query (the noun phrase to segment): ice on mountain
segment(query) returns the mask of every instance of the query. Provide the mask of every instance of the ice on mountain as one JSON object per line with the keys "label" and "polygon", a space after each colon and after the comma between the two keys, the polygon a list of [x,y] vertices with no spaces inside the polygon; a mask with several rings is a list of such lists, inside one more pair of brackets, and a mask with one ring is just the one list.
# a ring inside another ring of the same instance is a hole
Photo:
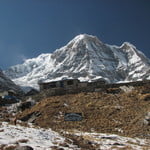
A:
{"label": "ice on mountain", "polygon": [[149,79],[150,73],[150,61],[141,51],[137,50],[135,46],[125,41],[121,46],[117,46],[105,44],[100,41],[97,37],[90,35],[85,34],[81,34],[77,36],[66,45],[59,49],[58,49],[52,53],[46,54],[42,54],[35,58],[28,59],[22,64],[11,67],[7,70],[3,72],[9,77],[17,84],[24,87],[29,87],[38,88],[38,81],[50,81],[59,79],[60,81],[63,77],[72,78],[77,78],[83,81],[89,81],[94,79],[100,77],[111,83],[118,82],[133,81],[141,79]]}

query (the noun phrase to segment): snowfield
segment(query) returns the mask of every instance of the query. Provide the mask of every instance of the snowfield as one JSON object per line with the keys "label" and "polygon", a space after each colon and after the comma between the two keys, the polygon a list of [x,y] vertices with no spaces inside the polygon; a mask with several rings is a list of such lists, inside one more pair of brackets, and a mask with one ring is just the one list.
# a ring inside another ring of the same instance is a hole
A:
{"label": "snowfield", "polygon": [[84,137],[88,139],[92,139],[93,141],[94,142],[100,145],[100,147],[99,145],[100,150],[118,150],[119,148],[123,148],[127,150],[129,149],[132,150],[149,150],[150,148],[150,140],[146,139],[132,138],[120,136],[113,134],[94,133],[86,133],[88,132],[82,133],[77,132],[74,134],[78,135],[82,135],[83,133],[83,137]]}
{"label": "snowfield", "polygon": [[[17,145],[15,144],[19,143],[19,145],[23,146],[27,145],[30,146],[36,150],[49,150],[51,146],[58,145],[55,143],[63,143],[65,138],[61,136],[57,133],[51,130],[52,129],[47,130],[39,128],[37,128],[29,127],[29,128],[17,125],[18,126],[10,125],[5,122],[3,122],[0,128],[0,145]],[[25,141],[25,143],[21,143],[21,141]]]}
{"label": "snowfield", "polygon": [[[4,146],[5,147],[20,145],[21,146],[30,146],[36,150],[51,150],[52,148],[50,147],[55,146],[56,146],[65,150],[79,150],[78,146],[76,145],[68,144],[69,146],[67,147],[59,146],[60,143],[64,143],[65,139],[65,137],[63,137],[56,132],[55,132],[50,129],[46,129],[30,127],[25,127],[18,125],[14,126],[9,124],[3,121],[0,127],[0,147]],[[119,148],[123,148],[136,150],[140,150],[144,149],[146,150],[150,149],[150,140],[135,138],[136,139],[124,137],[113,134],[114,135],[111,134],[91,133],[75,131],[72,131],[72,133],[66,132],[64,133],[69,134],[81,136],[85,139],[86,139],[92,142],[92,144],[98,144],[98,147],[102,150],[110,150]]]}

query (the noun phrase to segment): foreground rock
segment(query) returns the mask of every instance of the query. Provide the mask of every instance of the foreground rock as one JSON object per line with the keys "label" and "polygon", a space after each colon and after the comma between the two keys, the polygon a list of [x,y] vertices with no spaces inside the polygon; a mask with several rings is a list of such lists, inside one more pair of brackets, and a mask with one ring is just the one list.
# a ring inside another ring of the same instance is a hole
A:
{"label": "foreground rock", "polygon": [[29,109],[30,108],[36,104],[35,100],[34,100],[30,98],[29,99],[25,100],[27,101],[21,102],[17,105],[17,110],[20,111],[24,111],[25,109]]}
{"label": "foreground rock", "polygon": [[32,147],[28,146],[20,146],[16,148],[14,149],[16,150],[34,150]]}

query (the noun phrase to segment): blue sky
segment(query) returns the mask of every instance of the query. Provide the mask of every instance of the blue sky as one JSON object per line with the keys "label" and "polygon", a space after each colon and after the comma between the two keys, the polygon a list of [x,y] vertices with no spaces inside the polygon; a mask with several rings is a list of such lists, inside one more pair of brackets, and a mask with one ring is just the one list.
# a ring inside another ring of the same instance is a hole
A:
{"label": "blue sky", "polygon": [[24,59],[35,57],[42,53],[50,53],[64,45],[74,37],[79,34],[85,33],[95,35],[102,41],[105,43],[117,45],[121,45],[124,41],[128,41],[135,45],[138,49],[145,53],[146,56],[150,58],[150,1],[148,0],[0,0],[0,68],[5,69],[12,65],[22,63]]}

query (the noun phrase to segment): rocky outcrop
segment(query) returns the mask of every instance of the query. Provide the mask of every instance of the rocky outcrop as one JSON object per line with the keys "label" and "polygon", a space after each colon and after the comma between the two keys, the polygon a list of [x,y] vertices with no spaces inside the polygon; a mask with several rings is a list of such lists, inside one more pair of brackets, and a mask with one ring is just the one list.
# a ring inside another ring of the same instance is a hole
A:
{"label": "rocky outcrop", "polygon": [[17,105],[17,110],[20,111],[25,111],[23,110],[28,109],[35,105],[37,103],[35,101],[29,98],[28,100],[21,102]]}
{"label": "rocky outcrop", "polygon": [[16,150],[35,150],[31,147],[29,146],[18,146],[18,147],[14,149]]}

